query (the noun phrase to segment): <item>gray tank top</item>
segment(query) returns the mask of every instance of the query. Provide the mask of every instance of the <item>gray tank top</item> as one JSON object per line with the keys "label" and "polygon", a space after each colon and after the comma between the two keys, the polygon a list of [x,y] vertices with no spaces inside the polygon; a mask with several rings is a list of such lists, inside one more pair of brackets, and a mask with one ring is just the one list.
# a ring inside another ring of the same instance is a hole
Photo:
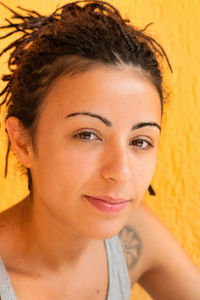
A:
{"label": "gray tank top", "polygon": [[[131,293],[131,289],[129,277],[127,268],[126,263],[123,256],[118,236],[113,237],[113,238],[105,240],[106,249],[107,253],[108,264],[109,274],[109,286],[107,300],[129,300]],[[17,300],[9,278],[8,274],[1,258],[0,259],[0,300]]]}

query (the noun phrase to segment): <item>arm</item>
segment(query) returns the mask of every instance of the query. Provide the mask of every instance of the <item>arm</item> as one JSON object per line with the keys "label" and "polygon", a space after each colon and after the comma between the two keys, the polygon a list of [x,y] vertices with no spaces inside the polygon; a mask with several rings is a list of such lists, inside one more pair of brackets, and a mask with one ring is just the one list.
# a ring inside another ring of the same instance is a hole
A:
{"label": "arm", "polygon": [[200,272],[173,237],[168,230],[151,212],[143,203],[139,207],[134,213],[129,221],[120,233],[120,240],[127,263],[132,284],[138,281],[147,292],[156,300],[200,300]]}

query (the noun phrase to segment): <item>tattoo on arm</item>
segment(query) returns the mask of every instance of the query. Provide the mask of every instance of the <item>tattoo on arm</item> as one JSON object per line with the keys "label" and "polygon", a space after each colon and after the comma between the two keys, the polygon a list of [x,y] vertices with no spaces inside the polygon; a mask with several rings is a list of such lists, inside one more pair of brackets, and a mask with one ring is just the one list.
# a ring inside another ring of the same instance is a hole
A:
{"label": "tattoo on arm", "polygon": [[135,229],[131,226],[127,225],[125,225],[118,235],[119,235],[121,245],[126,262],[129,270],[133,269],[140,257],[142,249],[142,242],[138,234]]}

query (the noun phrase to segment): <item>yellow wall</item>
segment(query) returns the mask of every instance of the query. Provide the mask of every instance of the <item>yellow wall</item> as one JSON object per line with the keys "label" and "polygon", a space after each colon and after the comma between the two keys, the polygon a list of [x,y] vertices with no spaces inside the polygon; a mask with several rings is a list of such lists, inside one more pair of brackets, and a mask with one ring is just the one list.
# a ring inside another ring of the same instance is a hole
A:
{"label": "yellow wall", "polygon": [[[141,27],[153,21],[154,25],[147,30],[161,42],[168,55],[174,70],[173,74],[166,73],[167,81],[171,94],[166,109],[163,122],[163,131],[160,143],[160,150],[157,170],[153,181],[153,185],[157,193],[156,197],[147,196],[145,200],[153,210],[171,230],[196,264],[200,266],[200,186],[199,182],[200,174],[200,122],[199,118],[200,110],[200,78],[199,74],[200,60],[200,20],[199,16],[200,10],[200,0],[125,0],[110,0],[110,2],[118,7],[126,17],[129,17],[134,24]],[[20,199],[27,194],[26,180],[17,169],[17,162],[12,154],[9,163],[9,175],[7,180],[3,179],[6,144],[7,138],[4,133],[4,124],[1,124],[0,139],[0,209],[2,210]],[[38,0],[4,0],[6,4],[14,8],[18,5],[26,8],[39,10],[44,13],[51,12],[58,5],[66,3],[65,1],[48,0],[44,1]],[[135,289],[133,299],[144,300],[150,299],[137,285]],[[6,57],[0,59],[0,76],[6,69]],[[10,15],[4,8],[0,7],[0,19],[2,24],[4,18]],[[0,41],[0,50],[6,42]],[[4,109],[1,110],[1,119],[4,113]]]}

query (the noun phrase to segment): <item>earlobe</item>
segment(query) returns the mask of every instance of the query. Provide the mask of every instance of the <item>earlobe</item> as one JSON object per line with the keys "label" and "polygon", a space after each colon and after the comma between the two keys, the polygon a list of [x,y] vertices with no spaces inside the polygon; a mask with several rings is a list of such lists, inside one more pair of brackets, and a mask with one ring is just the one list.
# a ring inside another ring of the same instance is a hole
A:
{"label": "earlobe", "polygon": [[18,159],[25,167],[30,167],[30,144],[30,139],[26,129],[23,126],[21,122],[18,118],[11,116],[6,121],[6,129],[9,136],[11,142],[12,148]]}

